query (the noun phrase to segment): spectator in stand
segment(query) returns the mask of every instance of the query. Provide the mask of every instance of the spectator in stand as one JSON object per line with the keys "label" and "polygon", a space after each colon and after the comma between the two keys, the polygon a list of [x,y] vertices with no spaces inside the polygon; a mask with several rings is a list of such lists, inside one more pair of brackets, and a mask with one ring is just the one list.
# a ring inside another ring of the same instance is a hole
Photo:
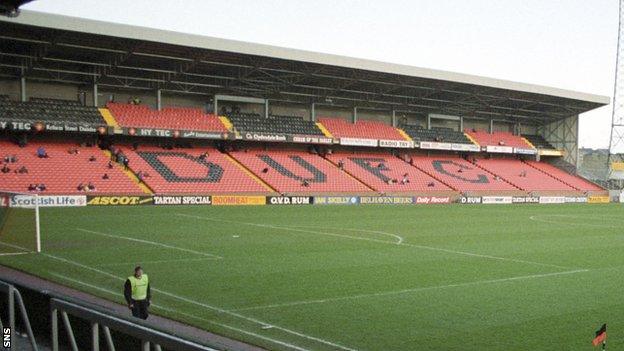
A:
{"label": "spectator in stand", "polygon": [[405,185],[406,184],[410,182],[408,176],[409,176],[408,173],[405,173],[403,176],[403,178],[401,182],[401,184]]}
{"label": "spectator in stand", "polygon": [[77,190],[80,191],[85,191],[85,187],[83,183],[81,183],[77,186]]}
{"label": "spectator in stand", "polygon": [[269,170],[268,167],[266,167],[262,169],[262,173],[268,173]]}
{"label": "spectator in stand", "polygon": [[198,159],[203,161],[204,160],[209,156],[208,152],[207,151],[203,153],[198,157]]}
{"label": "spectator in stand", "polygon": [[44,191],[48,189],[47,188],[45,184],[43,183],[41,183],[37,185],[36,190],[40,191]]}
{"label": "spectator in stand", "polygon": [[87,186],[88,190],[91,191],[95,191],[96,189],[95,185],[91,182],[89,182]]}
{"label": "spectator in stand", "polygon": [[435,183],[434,182],[430,182],[426,185],[429,187],[434,187],[435,185]]}
{"label": "spectator in stand", "polygon": [[145,177],[143,172],[141,171],[140,170],[137,174],[137,178],[140,183],[144,183],[144,177]]}
{"label": "spectator in stand", "polygon": [[344,160],[342,159],[341,158],[338,162],[338,167],[340,170],[344,170]]}
{"label": "spectator in stand", "polygon": [[44,147],[42,146],[40,146],[37,150],[37,157],[42,158],[47,158],[49,157]]}
{"label": "spectator in stand", "polygon": [[109,179],[109,175],[107,173],[103,173],[105,174],[102,176],[102,179],[107,180]]}
{"label": "spectator in stand", "polygon": [[5,173],[5,174],[10,172],[10,169],[6,163],[5,163],[0,171],[3,173]]}
{"label": "spectator in stand", "polygon": [[91,162],[95,162],[97,160],[95,156],[93,155],[92,154],[89,158],[90,163]]}
{"label": "spectator in stand", "polygon": [[309,181],[306,179],[304,179],[302,183],[302,186],[307,187],[309,186]]}
{"label": "spectator in stand", "polygon": [[16,173],[21,174],[26,174],[28,173],[28,169],[24,166],[21,166],[17,171],[16,169]]}
{"label": "spectator in stand", "polygon": [[124,156],[123,163],[124,166],[126,170],[128,169],[129,165],[129,160],[128,158]]}
{"label": "spectator in stand", "polygon": [[29,183],[28,190],[29,191],[35,191],[37,190],[37,186],[36,185],[31,183],[30,185]]}
{"label": "spectator in stand", "polygon": [[112,169],[113,168],[113,164],[111,160],[109,160],[108,165],[107,164],[108,169]]}

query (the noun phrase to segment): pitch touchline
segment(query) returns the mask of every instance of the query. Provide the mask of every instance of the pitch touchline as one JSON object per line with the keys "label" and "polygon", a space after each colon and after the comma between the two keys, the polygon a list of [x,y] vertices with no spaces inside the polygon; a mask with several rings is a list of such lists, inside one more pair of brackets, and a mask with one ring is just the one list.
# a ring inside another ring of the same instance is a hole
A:
{"label": "pitch touchline", "polygon": [[81,228],[75,228],[79,231],[112,238],[121,239],[162,247],[172,249],[204,256],[207,256],[218,259],[222,259],[223,257],[216,255],[212,254],[179,247],[165,244],[157,242],[146,240],[123,236],[110,234],[96,231],[89,230]]}
{"label": "pitch touchline", "polygon": [[[165,307],[155,303],[150,305],[162,310],[171,312],[186,316],[194,319],[203,321],[229,329],[255,337],[262,339],[300,351],[308,351],[307,349],[265,336],[244,330],[212,320],[181,311]],[[105,292],[113,296],[118,297],[119,293],[115,291],[87,283],[59,274],[52,272],[48,272],[52,275],[67,281],[94,289],[100,291]]]}
{"label": "pitch touchline", "polygon": [[[307,335],[299,332],[272,324],[264,322],[255,318],[245,316],[241,314],[221,308],[203,303],[158,289],[154,288],[152,290],[164,295],[192,304],[208,309],[255,323],[262,326],[266,326],[275,329],[310,340],[325,344],[346,351],[357,351],[357,350],[335,343],[312,336]],[[115,279],[123,281],[124,279],[113,274],[64,258],[44,253],[41,254],[45,256],[54,259],[102,274]]]}
{"label": "pitch touchline", "polygon": [[382,292],[329,298],[298,301],[286,303],[257,306],[235,309],[230,311],[243,311],[265,309],[277,308],[302,305],[317,304],[346,300],[374,297],[404,294],[425,291],[469,286],[476,285],[500,283],[505,282],[540,278],[563,275],[566,275],[590,271],[586,269],[578,269],[580,270],[575,270],[532,275],[520,276],[488,280],[475,281],[471,282],[416,288]]}
{"label": "pitch touchline", "polygon": [[[561,225],[562,224],[566,225],[581,226],[589,226],[594,227],[609,228],[620,229],[621,226],[604,225],[592,223],[581,223],[561,222],[543,219],[536,217],[560,217],[573,218],[577,218],[577,217],[566,215],[558,215],[555,214],[551,215],[542,215],[534,216],[536,215],[529,216],[529,220],[545,223]],[[595,218],[589,218],[592,219],[597,219]]]}
{"label": "pitch touchline", "polygon": [[292,231],[332,236],[380,243],[394,245],[400,245],[429,250],[482,258],[505,261],[536,265],[564,269],[570,269],[574,267],[569,267],[552,264],[502,257],[468,252],[415,244],[403,243],[397,243],[370,238],[365,238],[354,236],[310,230],[298,229],[296,227],[280,226],[256,223],[234,221],[212,218],[191,215],[180,213],[176,213],[175,216],[180,216],[218,222],[243,224],[253,226]]}

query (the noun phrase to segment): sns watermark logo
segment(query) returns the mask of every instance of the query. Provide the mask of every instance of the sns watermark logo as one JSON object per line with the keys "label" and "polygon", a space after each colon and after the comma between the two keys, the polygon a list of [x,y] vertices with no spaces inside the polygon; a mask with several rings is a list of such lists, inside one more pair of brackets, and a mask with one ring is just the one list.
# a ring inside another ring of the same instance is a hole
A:
{"label": "sns watermark logo", "polygon": [[2,346],[7,349],[10,349],[11,347],[11,337],[12,337],[11,333],[11,329],[7,327],[6,327],[2,329],[3,334],[2,341]]}

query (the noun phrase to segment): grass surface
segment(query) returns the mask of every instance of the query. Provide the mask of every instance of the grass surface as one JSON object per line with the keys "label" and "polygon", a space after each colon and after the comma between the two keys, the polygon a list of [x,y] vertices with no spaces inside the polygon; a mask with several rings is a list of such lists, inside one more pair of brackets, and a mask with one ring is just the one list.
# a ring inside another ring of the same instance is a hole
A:
{"label": "grass surface", "polygon": [[141,263],[152,281],[154,312],[198,326],[205,329],[275,350],[591,350],[592,333],[605,321],[609,326],[609,349],[624,349],[623,277],[624,267],[624,208],[614,205],[496,205],[241,207],[90,207],[41,210],[44,254],[0,256],[0,264],[14,267],[122,303],[122,284],[136,263]]}

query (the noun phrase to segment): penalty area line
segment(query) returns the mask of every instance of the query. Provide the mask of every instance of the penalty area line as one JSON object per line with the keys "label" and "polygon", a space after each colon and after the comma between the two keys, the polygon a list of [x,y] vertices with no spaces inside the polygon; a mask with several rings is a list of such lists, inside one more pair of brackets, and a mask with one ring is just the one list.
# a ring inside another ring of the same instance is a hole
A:
{"label": "penalty area line", "polygon": [[199,255],[212,257],[216,259],[223,259],[223,257],[216,255],[185,248],[170,245],[152,241],[124,236],[105,233],[86,229],[80,228],[76,228],[76,230],[83,232],[102,236],[106,237],[126,240],[136,242],[147,244],[160,247],[182,251]]}

